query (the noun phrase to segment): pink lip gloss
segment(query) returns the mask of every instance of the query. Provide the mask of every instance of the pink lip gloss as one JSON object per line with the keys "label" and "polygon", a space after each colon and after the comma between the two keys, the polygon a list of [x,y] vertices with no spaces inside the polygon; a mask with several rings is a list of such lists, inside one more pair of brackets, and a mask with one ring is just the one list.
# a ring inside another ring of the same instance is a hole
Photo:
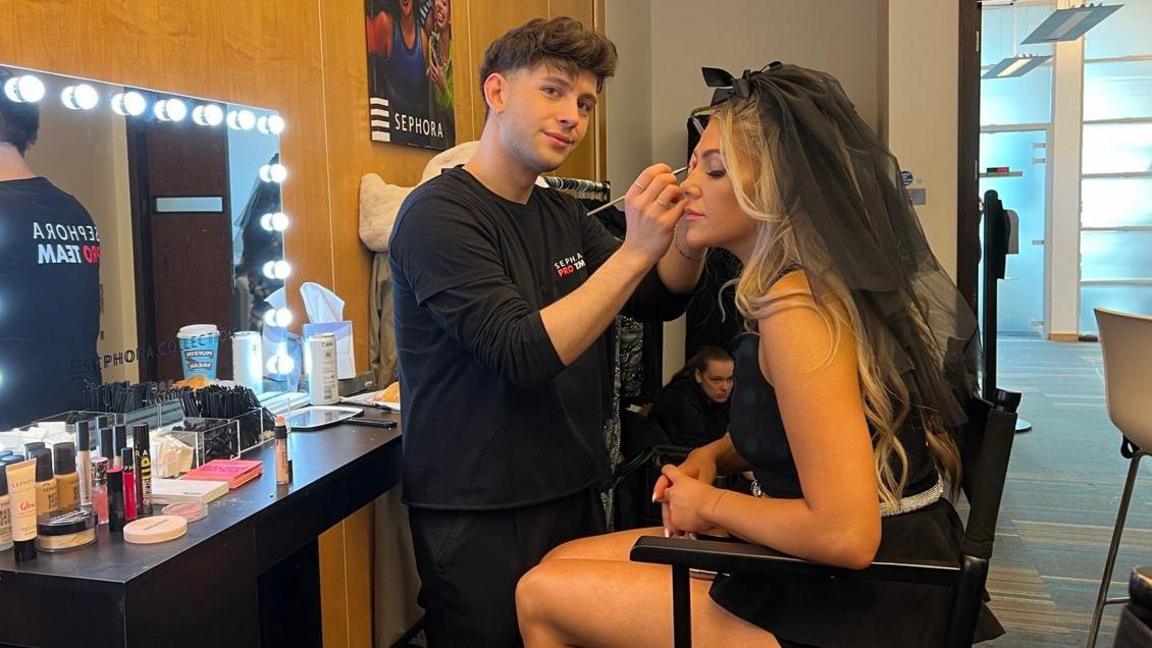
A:
{"label": "pink lip gloss", "polygon": [[121,452],[122,466],[122,474],[125,520],[130,521],[135,520],[137,516],[135,492],[135,476],[132,464],[133,453],[131,448],[123,448]]}
{"label": "pink lip gloss", "polygon": [[107,484],[108,459],[104,457],[99,457],[92,460],[92,466],[91,473],[93,478],[92,497],[93,506],[97,514],[98,524],[107,524],[109,519],[109,504]]}

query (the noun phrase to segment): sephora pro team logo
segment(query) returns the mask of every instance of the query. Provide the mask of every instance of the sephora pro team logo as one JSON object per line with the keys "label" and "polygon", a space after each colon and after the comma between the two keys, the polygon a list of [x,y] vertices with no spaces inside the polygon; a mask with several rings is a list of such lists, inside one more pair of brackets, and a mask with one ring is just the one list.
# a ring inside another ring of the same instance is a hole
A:
{"label": "sephora pro team logo", "polygon": [[575,254],[556,261],[553,265],[554,269],[559,277],[563,278],[586,266],[586,263],[581,253]]}

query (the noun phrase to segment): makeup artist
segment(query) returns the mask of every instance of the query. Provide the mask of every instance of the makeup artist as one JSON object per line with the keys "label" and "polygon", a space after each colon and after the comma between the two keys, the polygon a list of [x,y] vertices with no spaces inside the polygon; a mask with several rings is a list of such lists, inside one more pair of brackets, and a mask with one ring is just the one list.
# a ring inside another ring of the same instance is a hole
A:
{"label": "makeup artist", "polygon": [[[100,382],[96,344],[99,331],[99,271],[101,244],[93,221],[86,209],[74,198],[31,169],[23,156],[37,138],[40,122],[38,103],[16,103],[0,92],[0,430],[7,430],[62,411],[84,408],[84,385]],[[0,87],[13,75],[0,68]]]}
{"label": "makeup artist", "polygon": [[513,646],[519,643],[514,597],[516,583],[546,552],[567,540],[604,531],[600,490],[609,471],[603,429],[611,385],[605,331],[621,309],[633,315],[671,319],[683,311],[700,275],[705,251],[673,239],[682,212],[681,191],[669,165],[656,164],[643,171],[626,192],[627,238],[620,244],[570,196],[533,184],[539,174],[557,169],[584,138],[604,80],[614,72],[617,55],[612,42],[568,17],[533,20],[501,36],[486,52],[479,74],[488,111],[477,153],[464,167],[451,169],[416,189],[400,209],[390,244],[404,428],[404,498],[408,502],[429,646]]}

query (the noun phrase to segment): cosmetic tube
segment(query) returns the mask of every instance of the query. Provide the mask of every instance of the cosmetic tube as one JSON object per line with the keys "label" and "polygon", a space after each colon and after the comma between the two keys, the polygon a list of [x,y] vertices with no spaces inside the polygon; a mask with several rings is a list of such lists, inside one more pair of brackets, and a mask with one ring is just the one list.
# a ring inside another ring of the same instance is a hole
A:
{"label": "cosmetic tube", "polygon": [[5,468],[7,463],[0,457],[0,552],[12,548],[11,519],[11,514],[9,508],[9,499],[7,476]]}
{"label": "cosmetic tube", "polygon": [[124,425],[115,425],[113,428],[113,454],[111,458],[116,468],[123,469],[123,451],[127,446],[127,427]]}
{"label": "cosmetic tube", "polygon": [[107,471],[107,483],[108,519],[109,531],[113,533],[121,533],[126,522],[125,515],[125,504],[123,482],[123,471],[114,467]]}
{"label": "cosmetic tube", "polygon": [[35,540],[37,529],[36,524],[37,520],[35,478],[37,461],[27,460],[19,463],[6,465],[5,469],[9,488],[9,507],[14,548],[14,557],[17,563],[36,558]]}
{"label": "cosmetic tube", "polygon": [[123,448],[121,452],[122,477],[125,520],[130,521],[135,520],[137,516],[136,501],[135,478],[136,477],[133,465],[133,456],[131,448]]}
{"label": "cosmetic tube", "polygon": [[46,448],[46,444],[43,442],[36,441],[38,442],[29,442],[24,444],[25,450],[25,454],[28,458],[32,458],[32,453],[34,450]]}
{"label": "cosmetic tube", "polygon": [[83,508],[90,508],[92,504],[91,440],[89,421],[80,421],[76,423],[78,451],[76,459],[79,482],[79,505]]}
{"label": "cosmetic tube", "polygon": [[288,438],[287,429],[284,418],[278,415],[274,429],[275,457],[276,481],[276,485],[288,485],[291,481],[288,453]]}
{"label": "cosmetic tube", "polygon": [[107,458],[99,457],[92,460],[91,467],[93,481],[92,494],[92,501],[99,524],[107,524],[109,520],[109,502],[107,486],[107,472],[109,463]]}
{"label": "cosmetic tube", "polygon": [[76,446],[74,442],[62,442],[53,445],[54,461],[54,468],[57,492],[58,509],[57,513],[65,513],[77,510],[79,506],[79,477],[76,466]]}
{"label": "cosmetic tube", "polygon": [[46,448],[33,449],[30,458],[36,460],[35,476],[36,502],[38,514],[43,515],[55,514],[59,507],[58,490],[52,466],[52,451]]}
{"label": "cosmetic tube", "polygon": [[114,465],[114,450],[113,427],[111,424],[102,424],[99,430],[99,434],[100,456],[105,458],[108,462],[107,469],[112,469]]}
{"label": "cosmetic tube", "polygon": [[133,428],[133,464],[135,468],[135,487],[136,509],[138,517],[144,517],[152,514],[152,478],[149,429],[147,424],[135,424]]}

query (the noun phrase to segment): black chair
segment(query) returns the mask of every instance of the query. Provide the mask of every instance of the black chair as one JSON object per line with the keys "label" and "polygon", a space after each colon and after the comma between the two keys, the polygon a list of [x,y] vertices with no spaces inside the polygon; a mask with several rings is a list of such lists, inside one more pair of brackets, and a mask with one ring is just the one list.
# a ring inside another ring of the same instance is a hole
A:
{"label": "black chair", "polygon": [[1129,583],[1130,600],[1122,610],[1113,648],[1140,648],[1152,645],[1152,567],[1139,567],[1132,571]]}
{"label": "black chair", "polygon": [[1002,406],[996,408],[983,399],[973,399],[967,407],[969,421],[963,428],[959,439],[962,467],[962,489],[971,506],[957,563],[908,563],[876,562],[862,570],[852,570],[815,563],[753,544],[694,540],[683,538],[642,537],[638,540],[630,554],[633,561],[671,565],[672,569],[674,640],[676,648],[691,647],[691,628],[689,568],[700,569],[723,573],[790,573],[933,585],[953,589],[954,595],[947,626],[945,647],[971,646],[983,598],[999,509],[1015,430],[1016,413]]}

